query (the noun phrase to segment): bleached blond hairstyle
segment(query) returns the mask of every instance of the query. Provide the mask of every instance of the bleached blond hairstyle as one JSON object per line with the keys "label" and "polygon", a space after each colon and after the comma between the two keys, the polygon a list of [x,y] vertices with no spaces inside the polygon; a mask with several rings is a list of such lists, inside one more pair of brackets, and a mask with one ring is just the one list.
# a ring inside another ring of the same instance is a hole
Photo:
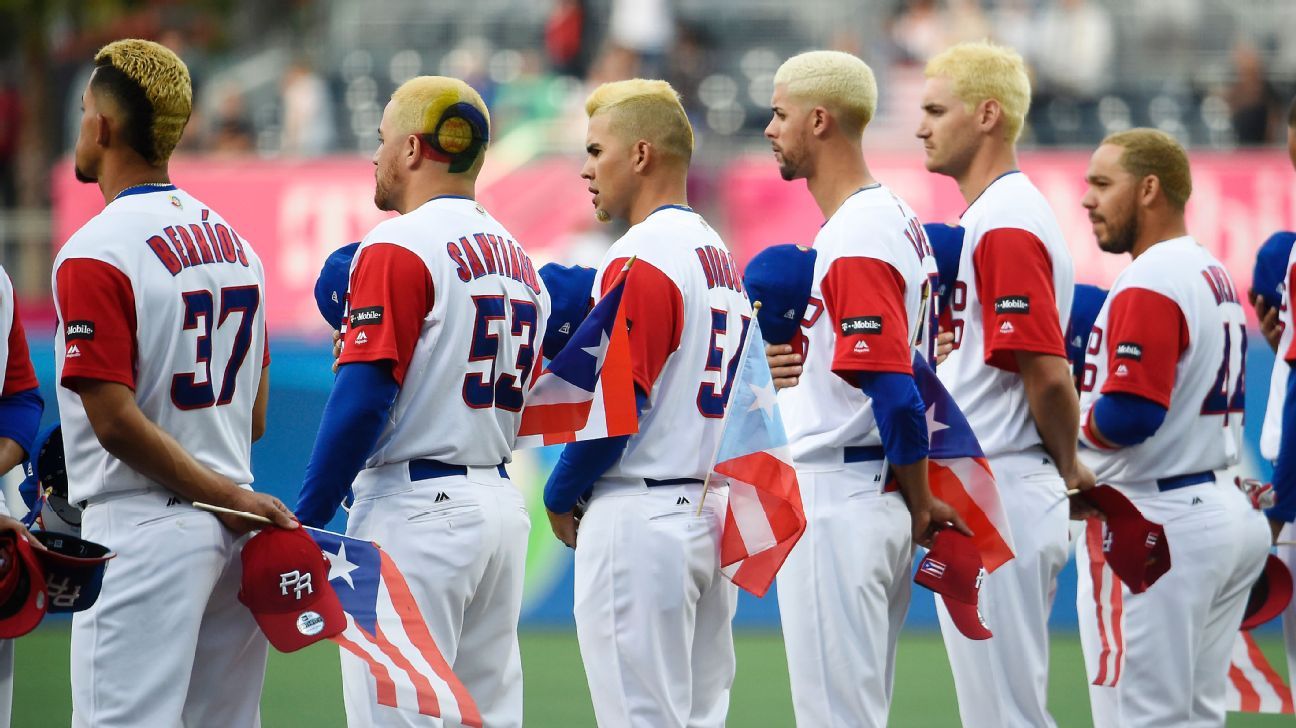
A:
{"label": "bleached blond hairstyle", "polygon": [[860,135],[874,116],[878,98],[876,79],[870,67],[862,60],[851,54],[838,51],[811,51],[794,56],[783,63],[776,72],[774,82],[776,86],[782,85],[789,96],[795,100],[827,108],[848,132],[856,136]]}
{"label": "bleached blond hairstyle", "polygon": [[927,78],[942,77],[950,79],[955,96],[962,100],[969,111],[984,101],[992,99],[1001,105],[1006,142],[1014,143],[1019,136],[1030,106],[1031,92],[1029,77],[1022,56],[1010,48],[985,41],[962,43],[952,46],[931,59],[926,66],[925,74]]}
{"label": "bleached blond hairstyle", "polygon": [[1123,149],[1119,162],[1122,168],[1139,180],[1152,176],[1158,177],[1162,191],[1173,208],[1180,211],[1184,210],[1192,190],[1190,167],[1185,150],[1174,137],[1160,130],[1148,128],[1137,128],[1111,134],[1102,141],[1102,145],[1114,145]]}
{"label": "bleached blond hairstyle", "polygon": [[[436,142],[451,158],[450,163],[451,171],[476,173],[485,159],[484,151],[490,136],[490,119],[487,107],[479,93],[464,81],[456,78],[440,76],[418,76],[405,82],[392,93],[391,121],[396,134],[436,134]],[[472,119],[472,113],[458,104],[466,105],[480,115],[480,120]]]}
{"label": "bleached blond hairstyle", "polygon": [[[173,51],[155,42],[138,39],[124,39],[107,44],[96,53],[93,61],[99,74],[103,68],[113,68],[137,87],[138,91],[116,89],[126,95],[143,94],[143,104],[130,103],[139,99],[118,98],[127,114],[145,116],[149,118],[130,118],[130,125],[142,125],[126,132],[131,144],[150,164],[161,165],[168,160],[180,140],[192,110],[192,86],[187,66]],[[113,86],[114,81],[107,81],[107,85]]]}
{"label": "bleached blond hairstyle", "polygon": [[679,95],[667,82],[659,80],[633,79],[603,84],[589,95],[585,107],[590,119],[599,114],[610,114],[609,128],[616,134],[631,141],[645,140],[669,157],[673,157],[686,164],[690,161],[694,142],[693,130],[681,103]]}

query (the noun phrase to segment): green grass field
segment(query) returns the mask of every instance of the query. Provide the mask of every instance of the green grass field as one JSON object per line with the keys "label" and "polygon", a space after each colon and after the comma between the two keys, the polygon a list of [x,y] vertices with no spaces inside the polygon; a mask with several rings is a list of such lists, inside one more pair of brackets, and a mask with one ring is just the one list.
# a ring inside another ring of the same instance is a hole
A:
{"label": "green grass field", "polygon": [[[268,728],[311,726],[317,728],[344,726],[336,647],[327,642],[287,656],[272,651],[263,700],[263,724]],[[524,632],[522,646],[526,684],[526,725],[538,728],[578,728],[595,726],[574,632]],[[13,726],[21,728],[67,725],[71,715],[68,688],[68,633],[66,625],[49,625],[17,641]],[[890,724],[899,728],[920,728],[959,725],[952,681],[939,634],[914,631],[902,640],[898,657],[896,685]],[[739,632],[736,641],[738,671],[732,695],[729,725],[738,728],[773,728],[793,725],[785,660],[779,635],[771,632]],[[1050,707],[1060,727],[1067,728],[1091,725],[1079,640],[1070,634],[1053,640]],[[1292,725],[1291,716],[1246,716],[1230,715],[1229,726],[1257,728]],[[1260,642],[1279,672],[1286,672],[1278,637],[1269,637]]]}

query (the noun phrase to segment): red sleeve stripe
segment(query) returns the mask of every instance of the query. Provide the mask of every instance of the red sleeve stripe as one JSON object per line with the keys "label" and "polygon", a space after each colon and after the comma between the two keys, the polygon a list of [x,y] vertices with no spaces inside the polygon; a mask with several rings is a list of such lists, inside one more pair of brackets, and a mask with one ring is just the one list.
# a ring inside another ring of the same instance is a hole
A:
{"label": "red sleeve stripe", "polygon": [[[363,248],[352,272],[348,297],[349,319],[339,363],[391,361],[393,378],[401,385],[422,331],[423,322],[434,303],[433,283],[427,266],[417,254],[399,245],[388,243],[377,243]],[[465,243],[462,248],[471,258],[472,246]]]}
{"label": "red sleeve stripe", "polygon": [[65,345],[61,384],[74,389],[74,379],[92,379],[119,383],[134,389],[138,354],[136,308],[130,280],[122,271],[103,261],[85,258],[74,258],[63,261],[56,274],[56,295],[60,326],[64,327]]}
{"label": "red sleeve stripe", "polygon": [[1168,408],[1175,381],[1177,363],[1189,344],[1189,333],[1184,315],[1176,302],[1160,293],[1140,288],[1127,288],[1117,293],[1110,306],[1105,341],[1108,370],[1102,393],[1122,392],[1144,397]]}
{"label": "red sleeve stripe", "polygon": [[7,344],[7,360],[6,369],[3,373],[3,381],[0,387],[0,396],[6,396],[37,387],[39,384],[32,365],[27,341],[16,301],[13,301],[12,312],[12,323]]}
{"label": "red sleeve stripe", "polygon": [[[670,356],[680,345],[684,319],[684,302],[678,286],[662,270],[639,258],[632,266],[627,277],[621,305],[629,327],[629,339],[634,381],[646,394],[650,392]],[[616,259],[603,271],[603,287],[605,293],[623,266],[626,259]]]}
{"label": "red sleeve stripe", "polygon": [[912,373],[912,366],[909,324],[904,299],[906,284],[898,270],[885,261],[866,257],[848,257],[832,261],[821,284],[830,325],[834,327],[835,345],[831,370],[853,385],[859,371]]}
{"label": "red sleeve stripe", "polygon": [[974,274],[983,314],[986,364],[1009,371],[1017,371],[1015,352],[1022,351],[1066,357],[1065,339],[1062,332],[1054,285],[1052,260],[1043,242],[1030,231],[1013,228],[998,228],[988,232],[982,237],[973,254]]}

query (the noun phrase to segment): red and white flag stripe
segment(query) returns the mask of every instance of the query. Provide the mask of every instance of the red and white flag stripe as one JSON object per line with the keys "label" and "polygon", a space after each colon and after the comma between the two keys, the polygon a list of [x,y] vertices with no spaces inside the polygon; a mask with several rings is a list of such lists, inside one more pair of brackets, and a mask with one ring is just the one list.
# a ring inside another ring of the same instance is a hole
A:
{"label": "red and white flag stripe", "polygon": [[1292,694],[1288,686],[1268,661],[1249,632],[1239,631],[1235,640],[1226,688],[1227,710],[1235,712],[1282,714],[1294,714]]}
{"label": "red and white flag stripe", "polygon": [[1119,682],[1124,657],[1124,641],[1122,616],[1123,604],[1122,585],[1115,573],[1106,563],[1102,547],[1103,531],[1100,520],[1091,519],[1086,523],[1085,535],[1091,585],[1096,613],[1096,626],[1101,648],[1097,662],[1097,673],[1090,676],[1094,685],[1113,687]]}
{"label": "red and white flag stripe", "polygon": [[934,495],[943,500],[957,511],[972,531],[986,571],[992,572],[1014,557],[1011,532],[994,477],[987,460],[983,458],[966,458],[938,459],[929,459],[929,482]]}

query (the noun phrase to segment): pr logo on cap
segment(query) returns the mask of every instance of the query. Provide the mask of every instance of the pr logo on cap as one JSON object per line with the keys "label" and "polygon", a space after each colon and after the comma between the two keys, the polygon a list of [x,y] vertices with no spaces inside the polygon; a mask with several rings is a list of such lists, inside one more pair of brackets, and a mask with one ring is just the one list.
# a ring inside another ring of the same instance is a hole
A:
{"label": "pr logo on cap", "polygon": [[250,610],[271,644],[280,651],[291,652],[342,632],[346,626],[345,616],[336,593],[328,583],[328,563],[322,551],[304,528],[282,529],[270,527],[263,530],[245,544],[241,555],[243,572],[239,598]]}

